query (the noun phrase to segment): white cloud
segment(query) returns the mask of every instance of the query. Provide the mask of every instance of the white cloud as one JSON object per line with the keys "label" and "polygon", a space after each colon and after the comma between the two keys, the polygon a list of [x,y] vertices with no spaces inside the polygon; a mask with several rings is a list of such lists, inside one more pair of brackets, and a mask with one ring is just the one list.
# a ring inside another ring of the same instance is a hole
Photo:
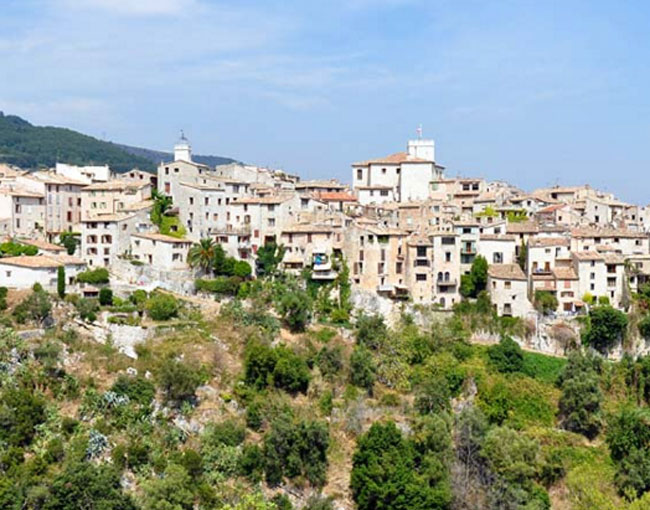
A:
{"label": "white cloud", "polygon": [[184,14],[197,7],[198,3],[194,0],[63,0],[63,4],[67,7],[81,9],[98,9],[124,15],[137,15],[141,16],[152,15],[169,15]]}

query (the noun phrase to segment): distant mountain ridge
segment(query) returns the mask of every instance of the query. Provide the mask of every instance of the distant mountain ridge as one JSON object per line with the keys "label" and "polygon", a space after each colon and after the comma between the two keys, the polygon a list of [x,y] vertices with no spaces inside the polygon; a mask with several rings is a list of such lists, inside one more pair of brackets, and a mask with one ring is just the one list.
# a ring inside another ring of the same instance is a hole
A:
{"label": "distant mountain ridge", "polygon": [[[52,167],[58,162],[80,165],[101,165],[108,164],[115,172],[125,172],[134,168],[154,172],[160,161],[173,159],[173,154],[108,142],[66,128],[47,126],[35,126],[20,117],[0,112],[0,162],[10,163],[25,169],[35,169],[45,167]],[[230,163],[237,160],[219,156],[197,156],[193,160],[212,166]]]}

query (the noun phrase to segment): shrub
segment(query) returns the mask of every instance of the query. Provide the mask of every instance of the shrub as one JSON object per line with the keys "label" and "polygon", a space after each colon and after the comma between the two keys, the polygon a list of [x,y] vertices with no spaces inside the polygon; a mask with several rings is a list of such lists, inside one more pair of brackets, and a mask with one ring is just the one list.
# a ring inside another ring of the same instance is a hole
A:
{"label": "shrub", "polygon": [[62,299],[65,297],[66,279],[65,270],[65,266],[58,266],[57,273],[57,293],[60,299]]}
{"label": "shrub", "polygon": [[177,299],[173,295],[162,293],[154,293],[147,301],[145,306],[148,314],[153,320],[160,321],[166,321],[176,316],[178,312],[179,306]]}
{"label": "shrub", "polygon": [[75,305],[81,319],[90,322],[94,322],[97,318],[96,314],[99,310],[99,304],[96,299],[82,298]]}
{"label": "shrub", "polygon": [[163,364],[158,375],[158,382],[165,395],[165,398],[168,403],[179,404],[185,401],[192,400],[195,396],[196,389],[201,383],[201,377],[195,369],[182,362],[172,359],[168,359]]}
{"label": "shrub", "polygon": [[558,307],[558,301],[555,295],[548,291],[536,290],[534,298],[535,307],[537,311],[545,315],[556,311]]}
{"label": "shrub", "polygon": [[231,446],[238,446],[244,442],[246,431],[244,426],[240,423],[234,420],[227,420],[220,423],[213,423],[207,426],[202,438],[202,444],[210,444],[214,446],[222,445]]}
{"label": "shrub", "polygon": [[590,310],[589,315],[589,323],[584,335],[585,342],[600,352],[605,352],[621,341],[627,327],[628,322],[627,317],[624,313],[609,306],[598,306]]}
{"label": "shrub", "polygon": [[373,349],[378,349],[387,337],[388,335],[388,330],[382,316],[378,315],[369,316],[364,314],[359,317],[356,324],[356,338],[357,344]]}
{"label": "shrub", "polygon": [[113,293],[111,289],[107,287],[102,287],[99,292],[99,304],[102,306],[111,306],[113,303]]}
{"label": "shrub", "polygon": [[312,485],[320,487],[325,483],[327,466],[327,452],[330,441],[328,429],[324,423],[308,421],[294,422],[287,415],[281,415],[272,422],[270,431],[265,435],[263,449],[266,481],[272,486],[280,484],[285,477],[292,479],[303,475]]}
{"label": "shrub", "polygon": [[560,377],[562,392],[559,403],[559,413],[562,426],[566,429],[586,436],[591,439],[596,437],[602,425],[600,406],[603,397],[599,387],[598,375],[592,363],[579,352],[573,352],[569,357],[568,363]]}
{"label": "shrub", "polygon": [[129,397],[129,400],[136,402],[144,406],[149,406],[154,398],[155,396],[155,387],[153,383],[143,377],[139,376],[134,377],[122,374],[121,374],[110,389],[118,395],[123,395]]}
{"label": "shrub", "polygon": [[450,410],[450,392],[447,379],[441,376],[436,377],[428,377],[420,386],[416,394],[415,406],[420,414],[436,414]]}
{"label": "shrub", "polygon": [[42,288],[39,284],[35,284],[35,289],[30,295],[14,308],[13,315],[18,323],[24,323],[30,320],[41,324],[50,314],[52,306],[50,298],[48,294],[42,290]]}
{"label": "shrub", "polygon": [[241,278],[236,276],[230,277],[220,276],[212,280],[200,279],[195,280],[195,287],[197,291],[211,292],[216,294],[233,295],[237,295],[241,286],[242,282]]}
{"label": "shrub", "polygon": [[523,369],[524,363],[523,351],[517,343],[509,337],[502,337],[499,343],[488,348],[488,357],[492,366],[500,372],[505,373],[519,372]]}
{"label": "shrub", "polygon": [[233,275],[240,278],[244,279],[249,277],[252,273],[252,268],[248,262],[243,260],[239,260],[235,262],[233,270]]}
{"label": "shrub", "polygon": [[147,292],[141,289],[136,289],[133,293],[129,295],[129,299],[132,303],[140,308],[144,306],[148,298]]}
{"label": "shrub", "polygon": [[650,339],[650,314],[645,316],[644,316],[642,320],[638,323],[638,328],[639,332],[643,338],[648,339]]}
{"label": "shrub", "polygon": [[324,347],[320,350],[316,357],[316,363],[324,377],[333,377],[343,369],[343,358],[341,348],[337,346],[337,347],[331,349]]}
{"label": "shrub", "polygon": [[87,270],[77,275],[76,279],[78,282],[90,284],[105,284],[109,282],[109,271],[105,268],[98,268],[91,270]]}
{"label": "shrub", "polygon": [[23,446],[30,443],[36,433],[35,427],[46,420],[46,402],[41,396],[26,388],[20,387],[9,387],[2,394],[0,402],[0,440],[4,441],[13,446]]}
{"label": "shrub", "polygon": [[304,330],[311,317],[311,304],[308,294],[302,291],[293,291],[285,294],[281,299],[278,305],[278,311],[291,331],[296,332],[300,332]]}
{"label": "shrub", "polygon": [[273,348],[260,342],[253,342],[247,347],[244,364],[244,377],[246,384],[261,389],[271,385],[293,393],[306,391],[310,380],[309,367],[304,359],[289,349],[283,346]]}
{"label": "shrub", "polygon": [[365,389],[371,392],[376,378],[376,366],[372,358],[372,355],[368,349],[362,346],[357,346],[354,350],[350,358],[350,382],[354,385]]}
{"label": "shrub", "polygon": [[6,310],[7,308],[7,299],[8,291],[7,287],[0,287],[0,310]]}

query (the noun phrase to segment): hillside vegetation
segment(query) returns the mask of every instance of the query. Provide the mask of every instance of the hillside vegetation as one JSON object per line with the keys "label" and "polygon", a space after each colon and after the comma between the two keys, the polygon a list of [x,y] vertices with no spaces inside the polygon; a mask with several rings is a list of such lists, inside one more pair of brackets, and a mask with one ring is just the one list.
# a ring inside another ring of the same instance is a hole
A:
{"label": "hillside vegetation", "polygon": [[[5,301],[0,338],[0,509],[227,509],[356,508],[360,510],[505,509],[644,509],[650,507],[650,410],[650,358],[613,363],[575,349],[567,360],[522,351],[508,336],[521,328],[517,321],[496,318],[484,293],[456,310],[453,315],[419,328],[407,312],[392,329],[380,317],[351,312],[346,278],[322,286],[278,272],[270,249],[263,279],[252,281],[218,270],[216,279],[201,280],[206,307],[196,298],[187,303],[167,293],[136,291],[120,300],[105,287],[98,302],[59,292],[64,298],[48,295],[40,288]],[[137,360],[126,358],[109,341],[99,345],[85,329],[102,314],[110,314],[109,322],[154,328],[155,336],[136,346]],[[500,343],[489,347],[468,344],[474,323],[503,335]],[[22,339],[13,330],[48,325],[44,335]],[[231,285],[211,284],[219,278],[233,278]],[[215,311],[211,293],[219,300],[230,294]]]}
{"label": "hillside vegetation", "polygon": [[[52,167],[58,162],[79,165],[109,165],[115,172],[125,172],[134,168],[154,172],[160,160],[171,160],[172,154],[116,144],[94,138],[66,128],[33,125],[18,116],[5,115],[0,111],[0,162],[4,162],[28,169],[34,169],[42,167]],[[213,166],[233,162],[234,160],[217,156],[196,156],[195,161]]]}

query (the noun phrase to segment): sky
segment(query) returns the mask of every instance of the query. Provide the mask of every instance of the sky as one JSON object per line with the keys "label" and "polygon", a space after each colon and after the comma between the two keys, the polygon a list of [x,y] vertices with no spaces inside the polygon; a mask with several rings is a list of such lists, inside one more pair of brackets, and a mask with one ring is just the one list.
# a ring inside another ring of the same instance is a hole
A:
{"label": "sky", "polygon": [[436,160],[447,167],[447,176],[477,176],[492,180],[505,180],[525,189],[558,184],[589,184],[639,204],[650,202],[650,1],[403,0],[237,0],[0,0],[0,111],[22,116],[34,124],[68,127],[110,141],[169,151],[183,128],[196,153],[227,156],[251,163],[281,168],[306,178],[335,178],[350,182],[350,163],[402,151],[421,123],[425,138],[436,139]]}

